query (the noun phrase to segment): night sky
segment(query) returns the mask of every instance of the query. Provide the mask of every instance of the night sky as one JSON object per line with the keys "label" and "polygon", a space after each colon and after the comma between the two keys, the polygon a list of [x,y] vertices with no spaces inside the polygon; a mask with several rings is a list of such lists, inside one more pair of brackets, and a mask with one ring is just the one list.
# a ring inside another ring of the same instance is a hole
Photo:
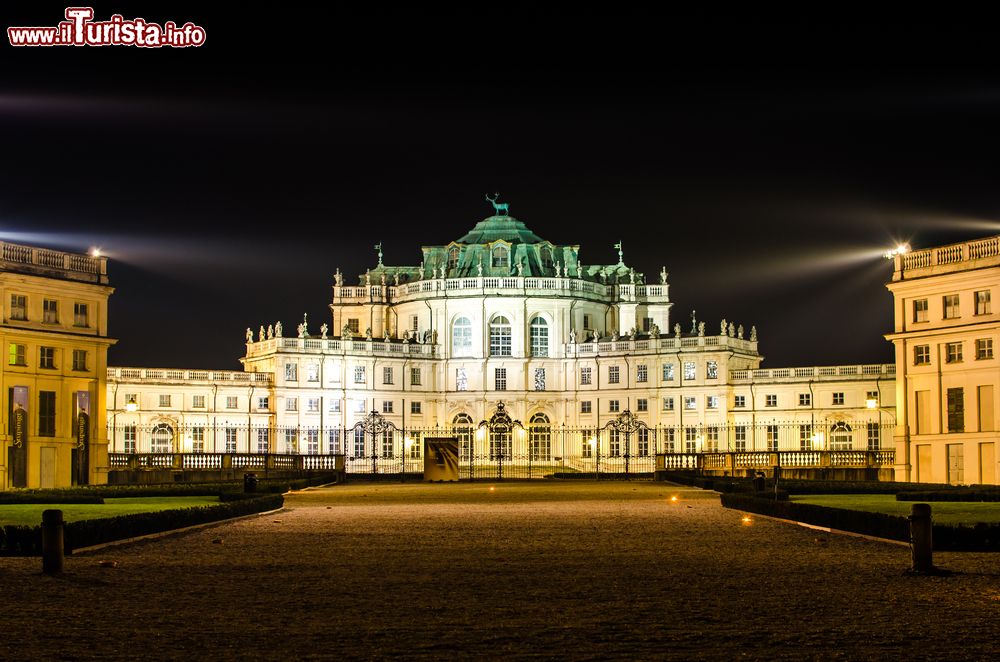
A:
{"label": "night sky", "polygon": [[[579,15],[479,16],[414,11],[361,16],[283,4],[271,15],[214,13],[203,4],[96,5],[98,20],[115,12],[152,21],[192,21],[207,29],[207,45],[190,49],[82,48],[12,48],[4,41],[0,72],[0,239],[81,251],[97,245],[111,258],[111,334],[120,340],[109,357],[113,365],[239,369],[245,329],[280,320],[291,330],[307,311],[314,329],[327,320],[333,272],[339,266],[351,283],[376,260],[373,244],[383,242],[386,264],[418,264],[421,244],[447,244],[493,211],[483,193],[498,191],[515,216],[552,243],[580,244],[584,264],[615,263],[614,242],[623,241],[626,261],[655,281],[662,264],[669,270],[674,319],[687,325],[692,308],[713,332],[721,318],[758,327],[765,367],[892,361],[891,347],[881,336],[891,328],[890,265],[879,254],[902,239],[918,248],[1000,232],[1000,74],[983,57],[994,40],[987,31],[925,22],[819,20],[769,22],[760,17],[723,24],[708,16]],[[3,10],[4,25],[56,25],[66,5],[35,3],[23,10]],[[292,34],[292,22],[309,31]]]}

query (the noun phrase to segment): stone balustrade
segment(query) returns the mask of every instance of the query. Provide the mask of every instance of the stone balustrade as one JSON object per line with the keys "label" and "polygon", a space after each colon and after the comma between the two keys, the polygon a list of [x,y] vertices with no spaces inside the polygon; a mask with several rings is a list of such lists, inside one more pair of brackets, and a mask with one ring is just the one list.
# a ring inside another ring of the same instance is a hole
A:
{"label": "stone balustrade", "polygon": [[52,275],[63,278],[104,284],[108,282],[107,271],[107,258],[21,245],[8,242],[0,242],[0,267],[5,270]]}
{"label": "stone balustrade", "polygon": [[[972,268],[969,262],[988,260],[992,263],[1000,263],[1000,235],[988,238],[911,252],[895,256],[895,272],[892,280],[897,280],[924,275],[928,272],[938,273],[951,271],[957,268],[965,269]],[[905,273],[913,271],[918,273]]]}
{"label": "stone balustrade", "polygon": [[261,372],[256,373],[235,371],[221,371],[178,369],[166,369],[119,367],[108,367],[107,372],[107,378],[109,382],[156,383],[209,383],[230,382],[236,384],[273,385],[273,374]]}
{"label": "stone balustrade", "polygon": [[427,343],[405,342],[393,339],[387,341],[381,338],[366,339],[362,338],[345,339],[341,338],[311,338],[281,337],[247,344],[247,357],[258,356],[274,352],[286,351],[322,354],[390,356],[416,356],[433,357],[438,354],[438,346]]}
{"label": "stone balustrade", "polygon": [[753,382],[765,382],[798,381],[805,379],[836,381],[840,381],[846,378],[868,379],[895,378],[896,364],[871,364],[865,365],[825,366],[743,370],[734,370],[729,373],[730,383]]}
{"label": "stone balustrade", "polygon": [[624,337],[617,340],[585,341],[564,344],[565,356],[582,358],[597,356],[630,355],[635,354],[673,352],[680,350],[721,350],[730,349],[746,353],[756,354],[758,342],[729,336],[662,336],[658,338],[638,338],[634,340]]}

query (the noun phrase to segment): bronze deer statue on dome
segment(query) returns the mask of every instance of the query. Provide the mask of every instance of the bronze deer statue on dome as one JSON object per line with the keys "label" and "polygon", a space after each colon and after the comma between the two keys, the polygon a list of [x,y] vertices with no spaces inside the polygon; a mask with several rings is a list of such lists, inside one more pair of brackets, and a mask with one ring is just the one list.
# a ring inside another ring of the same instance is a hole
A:
{"label": "bronze deer statue on dome", "polygon": [[486,197],[487,201],[491,202],[497,215],[508,216],[509,207],[508,203],[496,203],[499,196],[499,194],[494,192],[494,196],[492,199],[487,193],[485,197]]}

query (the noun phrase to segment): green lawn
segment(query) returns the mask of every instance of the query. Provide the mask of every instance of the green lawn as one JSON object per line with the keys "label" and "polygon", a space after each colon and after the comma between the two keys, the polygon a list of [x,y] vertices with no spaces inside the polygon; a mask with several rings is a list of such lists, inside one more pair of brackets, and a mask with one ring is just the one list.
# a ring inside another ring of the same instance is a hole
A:
{"label": "green lawn", "polygon": [[[880,512],[893,515],[908,516],[913,502],[895,500],[895,495],[794,495],[789,498],[796,502],[830,507],[872,512]],[[1000,523],[1000,502],[930,502],[934,522],[942,524],[951,524]]]}
{"label": "green lawn", "polygon": [[72,521],[104,518],[130,514],[218,504],[220,499],[216,496],[188,496],[184,497],[107,498],[104,504],[22,504],[0,505],[0,525],[40,525],[43,511],[47,509],[59,509],[63,511],[65,521]]}

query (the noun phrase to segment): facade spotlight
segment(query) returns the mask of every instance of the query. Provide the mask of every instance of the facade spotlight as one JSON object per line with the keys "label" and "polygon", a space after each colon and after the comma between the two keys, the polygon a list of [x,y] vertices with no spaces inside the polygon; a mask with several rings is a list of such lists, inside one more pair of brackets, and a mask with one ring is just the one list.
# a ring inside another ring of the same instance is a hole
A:
{"label": "facade spotlight", "polygon": [[895,247],[891,249],[886,251],[884,255],[886,259],[894,259],[898,255],[904,255],[910,252],[910,248],[908,244],[904,243],[900,243]]}
{"label": "facade spotlight", "polygon": [[89,252],[92,257],[97,258],[101,257],[101,252],[100,248],[96,247],[92,247]]}

